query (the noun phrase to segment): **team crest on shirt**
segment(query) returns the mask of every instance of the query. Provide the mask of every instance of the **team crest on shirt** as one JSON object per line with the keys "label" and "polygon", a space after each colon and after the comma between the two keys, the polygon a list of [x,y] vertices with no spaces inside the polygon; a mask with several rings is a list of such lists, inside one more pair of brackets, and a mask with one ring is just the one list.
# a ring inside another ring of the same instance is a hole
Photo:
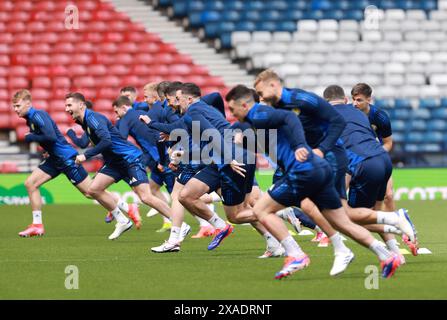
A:
{"label": "team crest on shirt", "polygon": [[31,123],[31,130],[34,131],[35,129],[35,127],[33,123]]}
{"label": "team crest on shirt", "polygon": [[300,116],[301,111],[300,108],[295,108],[291,110],[298,116],[299,114]]}
{"label": "team crest on shirt", "polygon": [[371,126],[374,131],[377,131],[377,126],[373,124]]}

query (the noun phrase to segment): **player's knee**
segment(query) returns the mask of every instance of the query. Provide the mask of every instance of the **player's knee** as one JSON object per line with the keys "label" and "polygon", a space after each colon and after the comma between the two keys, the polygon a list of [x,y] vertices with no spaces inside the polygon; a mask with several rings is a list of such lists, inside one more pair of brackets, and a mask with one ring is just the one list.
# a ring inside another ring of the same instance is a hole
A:
{"label": "player's knee", "polygon": [[89,186],[89,187],[85,193],[86,197],[91,198],[96,198],[103,190],[97,187],[93,186]]}
{"label": "player's knee", "polygon": [[194,200],[192,196],[191,198],[191,193],[187,191],[189,190],[185,188],[179,193],[178,198],[178,199],[182,204],[187,203],[189,203]]}
{"label": "player's knee", "polygon": [[239,224],[239,221],[236,214],[229,214],[231,215],[227,215],[227,219],[230,223],[235,224]]}
{"label": "player's knee", "polygon": [[37,186],[33,180],[28,178],[29,179],[26,179],[24,183],[25,187],[28,191],[31,191],[37,189]]}
{"label": "player's knee", "polygon": [[385,200],[388,201],[392,201],[394,196],[394,193],[392,189],[391,190],[387,190],[385,196]]}

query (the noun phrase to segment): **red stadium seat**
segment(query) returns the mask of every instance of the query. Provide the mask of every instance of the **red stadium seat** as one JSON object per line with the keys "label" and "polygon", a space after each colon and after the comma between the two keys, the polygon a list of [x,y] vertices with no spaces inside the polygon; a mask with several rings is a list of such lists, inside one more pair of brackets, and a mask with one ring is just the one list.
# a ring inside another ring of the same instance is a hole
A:
{"label": "red stadium seat", "polygon": [[8,1],[4,0],[6,1],[1,1],[0,4],[0,11],[10,11],[14,10],[14,6],[13,1]]}
{"label": "red stadium seat", "polygon": [[64,23],[65,21],[65,19],[58,19],[60,20],[55,20],[51,21],[46,24],[46,31],[49,32],[63,32],[67,30]]}
{"label": "red stadium seat", "polygon": [[80,65],[72,65],[68,67],[69,73],[69,75],[72,76],[77,76],[86,75],[88,74],[88,70],[86,66]]}
{"label": "red stadium seat", "polygon": [[83,53],[81,53],[77,54],[71,55],[72,63],[75,64],[87,65],[92,63],[93,58],[92,55]]}
{"label": "red stadium seat", "polygon": [[31,11],[33,8],[33,2],[31,1],[18,1],[14,3],[14,10],[17,11],[23,12],[24,11]]}
{"label": "red stadium seat", "polygon": [[155,60],[157,64],[163,64],[168,66],[176,62],[173,55],[165,53],[158,53],[154,55],[154,60]]}
{"label": "red stadium seat", "polygon": [[[10,97],[8,93],[9,92],[4,89],[0,89],[0,92],[3,91],[3,99],[1,100],[0,101],[0,113],[9,113],[12,111],[12,107],[10,101]],[[5,97],[4,95],[5,93],[6,95]]]}
{"label": "red stadium seat", "polygon": [[116,87],[120,86],[121,82],[120,78],[116,76],[112,75],[109,75],[105,76],[100,78],[102,79],[98,79],[98,83],[102,85],[101,86],[105,87],[109,86],[110,87]]}
{"label": "red stadium seat", "polygon": [[0,64],[0,77],[6,77],[9,73],[9,68],[5,66],[1,66],[1,62]]}
{"label": "red stadium seat", "polygon": [[2,102],[9,100],[10,98],[8,92],[8,90],[4,89],[0,89],[0,112],[4,111],[6,111],[1,109],[5,106],[1,104],[4,103]]}
{"label": "red stadium seat", "polygon": [[207,68],[203,66],[194,65],[192,66],[191,67],[191,72],[192,74],[201,75],[209,76],[209,72]]}
{"label": "red stadium seat", "polygon": [[10,64],[10,60],[8,56],[9,55],[0,55],[0,66],[9,66]]}
{"label": "red stadium seat", "polygon": [[29,129],[27,125],[21,125],[17,127],[16,128],[16,132],[18,141],[24,141],[25,136],[28,132],[29,134]]}
{"label": "red stadium seat", "polygon": [[27,24],[27,30],[33,33],[43,32],[46,31],[46,26],[43,22],[39,21],[33,21]]}
{"label": "red stadium seat", "polygon": [[118,97],[119,95],[119,87],[114,88],[108,87],[102,87],[104,88],[100,88],[97,93],[97,97],[103,99],[107,99],[112,100]]}
{"label": "red stadium seat", "polygon": [[145,42],[143,43],[138,43],[138,52],[154,53],[158,53],[160,52],[159,48],[159,44],[149,42]]}
{"label": "red stadium seat", "polygon": [[52,54],[51,57],[52,64],[59,65],[65,65],[70,64],[72,60],[70,55],[66,53],[55,53],[57,54]]}
{"label": "red stadium seat", "polygon": [[65,106],[63,98],[62,100],[51,100],[49,103],[49,111],[52,112],[65,112]]}
{"label": "red stadium seat", "polygon": [[103,35],[100,33],[89,31],[90,32],[86,32],[83,36],[83,40],[84,42],[97,43],[103,42]]}
{"label": "red stadium seat", "polygon": [[100,21],[109,22],[115,20],[115,15],[113,11],[100,10],[93,12],[93,19]]}
{"label": "red stadium seat", "polygon": [[33,37],[33,41],[36,43],[44,43],[53,44],[58,42],[59,40],[59,38],[57,34],[53,32],[41,32],[43,33],[34,34]]}
{"label": "red stadium seat", "polygon": [[0,113],[0,129],[6,129],[11,128],[10,117],[9,113]]}
{"label": "red stadium seat", "polygon": [[70,115],[66,112],[51,112],[50,114],[52,119],[55,121],[58,126],[60,125],[58,124],[67,124],[72,122],[73,121]]}
{"label": "red stadium seat", "polygon": [[95,58],[94,61],[98,64],[110,65],[116,63],[116,61],[114,55],[112,54],[94,53]]}
{"label": "red stadium seat", "polygon": [[31,63],[31,59],[32,59],[31,55],[27,54],[13,54],[15,55],[11,55],[11,65],[21,66],[26,65],[30,65]]}
{"label": "red stadium seat", "polygon": [[94,101],[94,110],[100,112],[107,111],[105,112],[113,111],[112,104],[113,101],[110,99],[99,99]]}
{"label": "red stadium seat", "polygon": [[[8,161],[6,161],[0,164],[0,172],[3,173],[15,173],[19,172],[19,169],[16,163],[14,162]],[[2,124],[2,123],[0,120],[0,128]]]}
{"label": "red stadium seat", "polygon": [[76,48],[77,52],[82,53],[91,53],[95,51],[95,49],[92,43],[87,42],[77,43]]}
{"label": "red stadium seat", "polygon": [[[97,89],[96,87],[92,88],[82,87],[75,87],[71,90],[69,91],[74,92],[79,92],[84,95],[84,96],[87,100],[91,100],[95,98],[96,96]],[[61,97],[61,99],[64,99],[65,95],[69,92],[66,91],[65,92]]]}
{"label": "red stadium seat", "polygon": [[53,78],[53,87],[56,88],[65,88],[68,90],[71,86],[71,81],[69,77],[66,77],[61,76]]}
{"label": "red stadium seat", "polygon": [[29,73],[30,77],[36,77],[47,76],[50,74],[50,70],[49,67],[45,66],[30,66],[29,69]]}
{"label": "red stadium seat", "polygon": [[191,69],[189,65],[183,64],[174,64],[169,66],[169,71],[174,74],[179,75],[186,75],[191,74]]}
{"label": "red stadium seat", "polygon": [[135,60],[133,56],[129,54],[125,53],[122,53],[115,55],[115,58],[118,63],[125,65],[133,64]]}
{"label": "red stadium seat", "polygon": [[[7,24],[7,32],[16,33],[22,32],[26,32],[27,31],[26,26],[21,20],[13,20],[12,16],[11,19],[12,21]],[[25,22],[28,19],[24,19]]]}
{"label": "red stadium seat", "polygon": [[16,43],[12,45],[11,50],[14,54],[30,54],[32,51],[32,49],[30,45],[26,43]]}
{"label": "red stadium seat", "polygon": [[136,43],[130,42],[132,43],[127,43],[124,45],[120,46],[120,52],[131,53],[138,53],[139,51],[138,45]]}
{"label": "red stadium seat", "polygon": [[106,53],[113,54],[117,52],[118,52],[118,47],[115,43],[109,42],[105,43],[101,43],[98,48],[98,51],[102,53]]}
{"label": "red stadium seat", "polygon": [[139,77],[135,75],[129,75],[123,78],[123,83],[125,83],[125,86],[131,86],[138,87],[140,82],[141,77]]}
{"label": "red stadium seat", "polygon": [[86,22],[85,25],[86,30],[88,30],[94,32],[106,32],[112,30],[109,26],[109,25],[102,21],[92,21],[90,22]]}
{"label": "red stadium seat", "polygon": [[128,74],[129,72],[129,68],[123,65],[119,64],[114,64],[116,65],[112,65],[108,68],[108,72],[109,74],[123,76]]}
{"label": "red stadium seat", "polygon": [[59,42],[54,46],[53,51],[55,53],[71,53],[75,52],[75,47],[72,43],[68,42]]}
{"label": "red stadium seat", "polygon": [[108,29],[117,32],[122,32],[126,31],[129,27],[129,23],[128,23],[121,21],[111,21],[108,25],[108,27],[111,29]]}
{"label": "red stadium seat", "polygon": [[47,111],[49,110],[49,105],[47,101],[45,100],[43,100],[37,99],[35,95],[33,95],[33,98],[32,105],[39,109]]}
{"label": "red stadium seat", "polygon": [[15,76],[13,77],[9,77],[8,80],[8,87],[12,89],[19,89],[28,88],[29,84],[28,79],[23,77]]}
{"label": "red stadium seat", "polygon": [[146,53],[140,53],[135,55],[134,56],[134,63],[137,65],[147,65],[151,64],[156,63],[156,61],[153,56],[152,54]]}
{"label": "red stadium seat", "polygon": [[152,74],[152,68],[146,64],[142,64],[137,64],[132,66],[131,70],[131,74],[137,75],[140,76],[147,76]]}
{"label": "red stadium seat", "polygon": [[51,93],[49,90],[41,88],[36,88],[31,90],[32,95],[34,100],[46,100],[50,98],[51,97]]}
{"label": "red stadium seat", "polygon": [[108,72],[107,68],[104,65],[100,64],[93,64],[89,66],[89,73],[90,73],[95,76],[102,76],[107,74]]}
{"label": "red stadium seat", "polygon": [[82,88],[85,87],[90,88],[95,87],[96,83],[95,82],[95,78],[94,78],[90,76],[84,76],[82,77],[76,77],[73,82],[74,86]]}
{"label": "red stadium seat", "polygon": [[51,60],[49,56],[45,54],[34,54],[31,59],[30,62],[31,64],[38,65],[47,65],[51,63]]}
{"label": "red stadium seat", "polygon": [[8,12],[2,11],[0,9],[0,21],[3,22],[7,22],[5,23],[9,22],[9,19],[10,17]]}
{"label": "red stadium seat", "polygon": [[34,40],[34,34],[29,32],[22,32],[18,33],[15,33],[13,39],[15,44],[31,44]]}
{"label": "red stadium seat", "polygon": [[[51,76],[64,76],[68,75],[69,72],[67,68],[63,65],[57,63],[53,61],[56,65],[51,66],[50,68],[50,72]],[[52,58],[53,60],[53,55]]]}
{"label": "red stadium seat", "polygon": [[0,43],[12,43],[14,41],[14,37],[12,33],[2,33],[4,32],[0,33]]}
{"label": "red stadium seat", "polygon": [[35,53],[44,53],[46,54],[52,52],[52,50],[49,44],[47,43],[37,43],[32,45],[32,51]]}
{"label": "red stadium seat", "polygon": [[40,1],[36,3],[35,2],[34,9],[36,11],[54,11],[56,10],[56,6],[54,2],[55,1]]}
{"label": "red stadium seat", "polygon": [[52,84],[51,81],[51,79],[47,77],[37,77],[32,79],[32,84],[33,88],[50,88]]}
{"label": "red stadium seat", "polygon": [[8,87],[8,83],[6,78],[4,77],[0,77],[0,88],[6,88]]}
{"label": "red stadium seat", "polygon": [[98,7],[98,3],[97,1],[89,0],[79,0],[81,1],[76,1],[76,5],[79,9],[81,11],[86,10],[84,11],[89,11],[96,10]]}

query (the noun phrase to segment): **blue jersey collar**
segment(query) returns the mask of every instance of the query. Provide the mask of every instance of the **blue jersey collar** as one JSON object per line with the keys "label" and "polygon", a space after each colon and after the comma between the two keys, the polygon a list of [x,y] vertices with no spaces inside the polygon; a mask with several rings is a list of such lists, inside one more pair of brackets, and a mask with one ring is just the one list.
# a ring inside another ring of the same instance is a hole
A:
{"label": "blue jersey collar", "polygon": [[280,101],[281,101],[285,103],[289,103],[291,100],[291,98],[292,92],[284,87],[283,88],[281,94]]}
{"label": "blue jersey collar", "polygon": [[245,119],[249,119],[253,118],[254,114],[258,111],[257,110],[260,106],[260,104],[256,103],[255,103],[251,109],[250,109],[245,118]]}
{"label": "blue jersey collar", "polygon": [[26,117],[31,118],[33,117],[36,112],[36,108],[35,110],[33,106],[31,106],[30,109],[29,109],[27,114]]}

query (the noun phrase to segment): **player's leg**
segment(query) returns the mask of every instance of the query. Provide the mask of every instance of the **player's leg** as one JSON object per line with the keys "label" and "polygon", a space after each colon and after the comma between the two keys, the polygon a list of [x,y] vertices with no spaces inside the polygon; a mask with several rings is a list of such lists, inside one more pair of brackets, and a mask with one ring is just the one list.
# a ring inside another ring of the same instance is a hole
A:
{"label": "player's leg", "polygon": [[[24,184],[29,196],[33,217],[33,222],[23,231],[19,232],[19,236],[24,237],[40,236],[44,234],[44,227],[42,219],[42,200],[39,188],[42,185],[53,178],[49,170],[44,171],[42,168],[38,167],[26,179]],[[55,176],[58,174],[54,171],[52,174]],[[48,171],[49,173],[45,172]]]}
{"label": "player's leg", "polygon": [[[150,178],[149,183],[150,189],[152,194],[162,201],[168,204],[168,202],[165,197],[162,193],[160,189],[163,184],[163,180],[160,174],[152,171],[151,176],[151,180]],[[162,216],[163,218],[163,223],[161,228],[156,231],[159,232],[164,232],[170,230],[170,229],[172,225],[171,220],[164,216]],[[147,215],[149,217],[153,216],[159,213],[155,208],[151,208]]]}
{"label": "player's leg", "polygon": [[390,177],[387,183],[386,194],[385,193],[384,204],[384,211],[395,211],[394,191],[393,186],[393,179],[394,178]]}

